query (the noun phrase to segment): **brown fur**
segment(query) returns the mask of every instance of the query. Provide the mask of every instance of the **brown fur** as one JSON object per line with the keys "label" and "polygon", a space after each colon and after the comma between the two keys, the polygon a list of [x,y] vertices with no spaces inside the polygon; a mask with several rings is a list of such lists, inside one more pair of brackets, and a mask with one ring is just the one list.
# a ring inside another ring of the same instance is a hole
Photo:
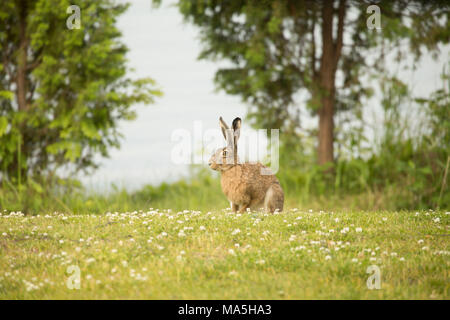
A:
{"label": "brown fur", "polygon": [[[261,173],[263,168],[270,170],[260,163],[239,163],[235,154],[238,150],[229,144],[227,147],[218,149],[209,161],[210,168],[221,172],[221,184],[223,192],[232,204],[231,206],[233,211],[245,212],[249,208],[253,210],[258,210],[262,208],[266,211],[271,212],[283,210],[284,194],[279,182],[274,174],[265,175]],[[226,137],[225,130],[223,135]],[[225,127],[226,130],[232,130]]]}

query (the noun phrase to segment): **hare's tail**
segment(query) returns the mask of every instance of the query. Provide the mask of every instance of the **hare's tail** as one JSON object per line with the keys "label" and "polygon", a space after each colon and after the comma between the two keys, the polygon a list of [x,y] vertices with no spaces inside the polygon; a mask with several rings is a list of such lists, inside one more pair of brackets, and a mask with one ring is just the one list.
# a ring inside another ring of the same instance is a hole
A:
{"label": "hare's tail", "polygon": [[278,209],[279,212],[283,211],[284,195],[282,188],[278,182],[277,183],[273,183],[268,189],[265,196],[264,201],[264,207],[267,212],[272,212],[272,213]]}

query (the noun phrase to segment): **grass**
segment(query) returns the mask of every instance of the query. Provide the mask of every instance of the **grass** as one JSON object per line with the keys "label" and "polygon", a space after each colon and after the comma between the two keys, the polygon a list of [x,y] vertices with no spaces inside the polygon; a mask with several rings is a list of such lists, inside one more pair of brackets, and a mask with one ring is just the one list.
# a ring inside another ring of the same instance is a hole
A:
{"label": "grass", "polygon": [[[147,209],[149,210],[121,213],[69,214],[60,213],[33,215],[26,215],[4,211],[0,217],[0,299],[449,299],[449,213],[442,211],[361,212],[355,211],[328,212],[291,209],[275,215],[255,212],[238,215],[225,210],[209,212],[188,210],[178,211]],[[366,271],[370,265],[378,265],[381,275],[381,290],[369,290],[366,284],[369,275]],[[71,265],[80,270],[80,289],[69,289],[66,283],[76,275],[67,271]]]}

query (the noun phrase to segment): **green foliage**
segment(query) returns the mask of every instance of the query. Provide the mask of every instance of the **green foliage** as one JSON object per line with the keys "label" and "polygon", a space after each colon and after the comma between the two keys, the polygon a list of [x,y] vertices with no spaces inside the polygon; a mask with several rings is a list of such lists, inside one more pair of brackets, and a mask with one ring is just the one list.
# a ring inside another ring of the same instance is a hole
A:
{"label": "green foliage", "polygon": [[49,211],[80,213],[126,211],[133,211],[139,208],[143,209],[154,208],[170,208],[174,210],[182,210],[186,209],[197,210],[213,210],[218,207],[225,207],[229,205],[221,190],[219,179],[211,174],[210,170],[202,169],[191,171],[191,178],[183,179],[173,183],[163,183],[158,186],[147,185],[136,191],[131,192],[113,185],[110,192],[98,192],[86,189],[76,180],[61,179],[57,177],[43,177],[36,179],[26,178],[21,186],[17,187],[5,178],[0,187],[0,208],[25,212],[29,214],[37,214]]}
{"label": "green foliage", "polygon": [[[414,104],[407,86],[395,78],[384,78],[379,82],[383,83],[383,120],[376,129],[375,144],[370,149],[359,144],[354,152],[342,153],[335,166],[336,174],[332,176],[326,174],[327,168],[316,165],[314,159],[314,143],[310,137],[291,133],[282,146],[280,153],[280,171],[278,175],[290,199],[296,198],[298,202],[306,204],[317,202],[322,203],[322,207],[331,209],[336,207],[382,209],[401,209],[435,208],[450,209],[449,169],[450,148],[449,131],[450,111],[448,81],[448,74],[443,74],[444,86],[431,95],[429,99],[418,99],[419,104]],[[349,150],[353,148],[351,140],[343,140],[340,149]],[[413,111],[416,117],[410,117]],[[363,134],[362,139],[367,140]]]}
{"label": "green foliage", "polygon": [[[180,0],[178,6],[185,19],[200,29],[203,49],[199,57],[204,59],[229,61],[230,66],[221,68],[216,72],[215,81],[219,88],[230,94],[237,95],[250,105],[249,116],[258,127],[287,129],[293,126],[301,127],[298,112],[299,105],[306,105],[313,115],[321,107],[320,98],[324,93],[321,87],[320,68],[324,67],[320,39],[323,23],[322,11],[325,1],[288,1],[284,0],[270,1],[239,0],[235,1],[219,0],[212,1]],[[383,74],[387,71],[381,60],[389,50],[398,51],[400,61],[405,54],[413,53],[418,59],[426,49],[436,53],[439,45],[449,43],[449,6],[447,1],[414,1],[398,0],[378,2],[382,13],[382,28],[380,32],[367,28],[367,3],[360,1],[342,1],[347,13],[343,19],[344,45],[338,59],[337,70],[340,80],[336,80],[336,90],[335,113],[361,114],[362,102],[374,92],[365,77],[370,74]],[[337,1],[333,1],[334,9],[338,7]],[[407,46],[399,46],[406,41]],[[325,61],[329,66],[332,61]],[[373,59],[368,61],[369,54]]]}
{"label": "green foliage", "polygon": [[[108,156],[108,149],[119,146],[120,134],[117,129],[120,120],[133,120],[136,116],[132,106],[137,103],[153,103],[153,98],[161,94],[152,79],[131,79],[127,77],[126,56],[127,49],[121,41],[121,33],[116,26],[117,17],[127,9],[127,5],[107,0],[95,1],[76,1],[81,10],[81,29],[70,30],[66,27],[67,9],[72,3],[68,1],[28,1],[20,2],[7,0],[0,9],[0,50],[3,55],[3,64],[0,70],[0,160],[3,177],[16,182],[18,171],[22,176],[47,174],[63,166],[67,170],[78,171],[96,167],[95,155]],[[16,82],[22,65],[25,71],[24,84],[20,86]],[[26,97],[26,104],[20,103],[21,91]],[[26,56],[25,61],[19,58],[25,51]],[[23,35],[18,31],[23,29]]]}

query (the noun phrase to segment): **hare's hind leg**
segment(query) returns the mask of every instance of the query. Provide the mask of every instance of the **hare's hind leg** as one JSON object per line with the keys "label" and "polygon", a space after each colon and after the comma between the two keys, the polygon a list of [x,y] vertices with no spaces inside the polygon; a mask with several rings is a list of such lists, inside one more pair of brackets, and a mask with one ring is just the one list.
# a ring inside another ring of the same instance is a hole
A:
{"label": "hare's hind leg", "polygon": [[266,212],[270,212],[272,213],[276,211],[277,210],[281,212],[283,209],[284,199],[284,195],[283,191],[281,187],[278,183],[275,183],[270,186],[266,192],[266,194],[264,200],[264,208]]}

